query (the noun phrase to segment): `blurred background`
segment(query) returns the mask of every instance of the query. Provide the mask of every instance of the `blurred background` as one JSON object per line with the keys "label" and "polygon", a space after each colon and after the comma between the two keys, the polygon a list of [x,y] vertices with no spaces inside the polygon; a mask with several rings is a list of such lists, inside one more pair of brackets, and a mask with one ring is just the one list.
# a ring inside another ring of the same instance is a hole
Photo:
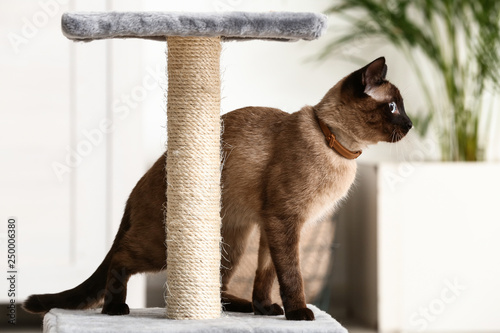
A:
{"label": "blurred background", "polygon": [[[323,38],[310,42],[283,43],[258,41],[224,43],[222,55],[222,114],[248,105],[276,107],[291,113],[316,102],[342,77],[380,56],[386,56],[389,80],[399,87],[415,129],[398,144],[380,143],[365,150],[359,160],[358,178],[348,198],[335,215],[305,232],[302,258],[309,299],[353,330],[389,332],[499,332],[500,266],[500,214],[497,208],[500,197],[500,120],[498,115],[499,33],[499,1],[314,0],[203,0],[167,1],[143,0],[55,0],[23,1],[0,1],[0,219],[0,267],[7,276],[7,218],[16,217],[18,250],[16,300],[19,305],[29,294],[61,291],[78,285],[94,271],[113,241],[128,196],[135,183],[162,153],[166,142],[165,64],[165,43],[141,40],[114,40],[74,43],[61,34],[60,17],[64,11],[319,11],[329,15],[329,30]],[[164,275],[134,276],[129,283],[129,307],[162,306]],[[21,330],[32,325],[39,331],[41,322],[17,309],[17,326],[7,325],[7,315],[0,321],[1,328]],[[4,277],[0,281],[0,308],[7,310],[9,282]],[[252,270],[237,279],[234,287],[247,293],[252,282]]]}

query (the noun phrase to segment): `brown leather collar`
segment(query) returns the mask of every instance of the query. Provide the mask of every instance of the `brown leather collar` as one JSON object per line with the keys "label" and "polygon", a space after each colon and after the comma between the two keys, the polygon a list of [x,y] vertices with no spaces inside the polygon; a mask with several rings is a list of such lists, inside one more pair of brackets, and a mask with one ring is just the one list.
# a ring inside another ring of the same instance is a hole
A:
{"label": "brown leather collar", "polygon": [[361,150],[353,152],[344,147],[342,144],[337,141],[335,136],[330,130],[326,124],[320,119],[318,117],[314,111],[315,117],[323,133],[330,148],[334,150],[339,154],[344,157],[348,159],[355,159],[360,156],[362,152]]}

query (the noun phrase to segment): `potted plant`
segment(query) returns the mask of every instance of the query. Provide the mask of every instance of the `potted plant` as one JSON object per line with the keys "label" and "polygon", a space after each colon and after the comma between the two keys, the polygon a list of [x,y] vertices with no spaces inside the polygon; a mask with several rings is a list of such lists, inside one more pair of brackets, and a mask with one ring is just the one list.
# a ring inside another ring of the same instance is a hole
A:
{"label": "potted plant", "polygon": [[464,0],[340,0],[327,10],[327,14],[334,14],[349,22],[346,32],[340,34],[325,47],[320,57],[326,57],[352,46],[370,40],[381,40],[391,44],[401,52],[418,78],[427,105],[427,111],[424,115],[412,114],[416,129],[423,132],[432,117],[432,126],[436,129],[441,148],[441,156],[444,161],[480,161],[485,159],[485,145],[493,128],[489,125],[495,111],[491,106],[491,95],[498,88],[500,81],[500,2],[487,0],[470,1]]}
{"label": "potted plant", "polygon": [[[500,277],[500,269],[493,265],[500,250],[497,239],[500,235],[500,213],[496,207],[500,198],[500,165],[487,160],[488,143],[499,126],[493,123],[494,114],[493,101],[500,85],[500,2],[485,0],[338,0],[326,11],[338,20],[343,19],[348,23],[322,51],[320,58],[349,53],[350,47],[371,47],[375,40],[390,44],[401,53],[418,80],[426,105],[425,112],[410,115],[418,132],[425,137],[429,128],[443,161],[454,163],[424,162],[420,152],[413,152],[420,162],[411,161],[360,165],[356,187],[339,215],[348,229],[345,245],[349,254],[347,278],[353,284],[349,312],[371,326],[378,326],[379,331],[473,331],[500,330],[500,319],[491,311],[500,295],[500,289],[495,286]],[[357,59],[352,52],[348,58]]]}

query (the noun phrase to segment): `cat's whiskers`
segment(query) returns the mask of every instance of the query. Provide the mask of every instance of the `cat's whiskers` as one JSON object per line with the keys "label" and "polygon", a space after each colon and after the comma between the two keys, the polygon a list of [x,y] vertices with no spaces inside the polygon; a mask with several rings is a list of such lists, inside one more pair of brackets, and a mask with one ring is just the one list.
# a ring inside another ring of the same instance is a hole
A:
{"label": "cat's whiskers", "polygon": [[396,135],[397,142],[396,145],[396,150],[398,159],[400,159],[404,162],[406,162],[407,159],[405,153],[404,155],[404,151],[403,147],[401,147],[400,143],[403,136],[400,132],[397,132]]}
{"label": "cat's whiskers", "polygon": [[406,136],[400,132],[399,135],[399,139],[398,137],[400,144],[401,142],[400,150],[401,148],[401,153],[404,162],[408,162],[409,160],[409,158],[407,154],[404,153],[407,152],[406,146],[407,148],[407,142],[403,142],[402,139]]}
{"label": "cat's whiskers", "polygon": [[402,158],[399,156],[403,155],[403,159],[404,161],[404,154],[402,154],[402,152],[399,145],[399,139],[400,139],[398,134],[399,134],[395,129],[394,132],[394,144],[396,152],[396,159],[399,160]]}
{"label": "cat's whiskers", "polygon": [[226,246],[229,247],[231,246],[227,243],[221,240],[221,247],[220,245],[221,251],[221,256],[223,260],[221,260],[221,264],[220,264],[223,269],[230,269],[230,268],[223,265],[223,261],[230,262],[230,258],[227,257],[229,254],[227,250],[226,251]]}
{"label": "cat's whiskers", "polygon": [[395,143],[395,140],[396,130],[394,129],[391,134],[391,143]]}
{"label": "cat's whiskers", "polygon": [[[401,141],[404,137],[404,135],[400,132],[395,129],[394,129],[391,135],[391,143],[393,143],[393,145],[391,145],[391,155],[395,156],[397,160],[404,162],[407,162],[408,159],[405,153],[405,151],[404,147],[405,145],[401,146]],[[393,149],[395,149],[395,155]]]}
{"label": "cat's whiskers", "polygon": [[391,142],[390,149],[390,155],[391,157],[394,153],[394,137],[395,131],[393,130],[390,136],[390,144]]}
{"label": "cat's whiskers", "polygon": [[426,147],[422,140],[421,139],[420,140],[418,135],[409,134],[411,135],[407,135],[407,137],[405,140],[408,147],[411,147],[411,151],[413,156],[414,156],[413,160],[416,161],[423,161],[424,159],[429,157],[424,152],[428,153],[433,151],[432,145],[431,147]]}

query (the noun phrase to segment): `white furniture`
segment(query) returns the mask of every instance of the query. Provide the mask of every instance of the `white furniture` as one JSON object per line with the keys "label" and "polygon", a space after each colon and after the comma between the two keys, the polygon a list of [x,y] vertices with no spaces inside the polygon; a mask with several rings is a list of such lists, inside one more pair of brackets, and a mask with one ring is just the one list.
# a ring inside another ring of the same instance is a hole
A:
{"label": "white furniture", "polygon": [[379,332],[410,332],[425,331],[442,332],[465,331],[475,332],[500,331],[500,317],[498,313],[500,270],[498,259],[500,252],[500,164],[476,163],[381,163],[359,166],[356,185],[341,212],[341,223],[345,223],[348,236],[345,244],[348,256],[349,308],[355,316],[371,326],[378,325]]}

